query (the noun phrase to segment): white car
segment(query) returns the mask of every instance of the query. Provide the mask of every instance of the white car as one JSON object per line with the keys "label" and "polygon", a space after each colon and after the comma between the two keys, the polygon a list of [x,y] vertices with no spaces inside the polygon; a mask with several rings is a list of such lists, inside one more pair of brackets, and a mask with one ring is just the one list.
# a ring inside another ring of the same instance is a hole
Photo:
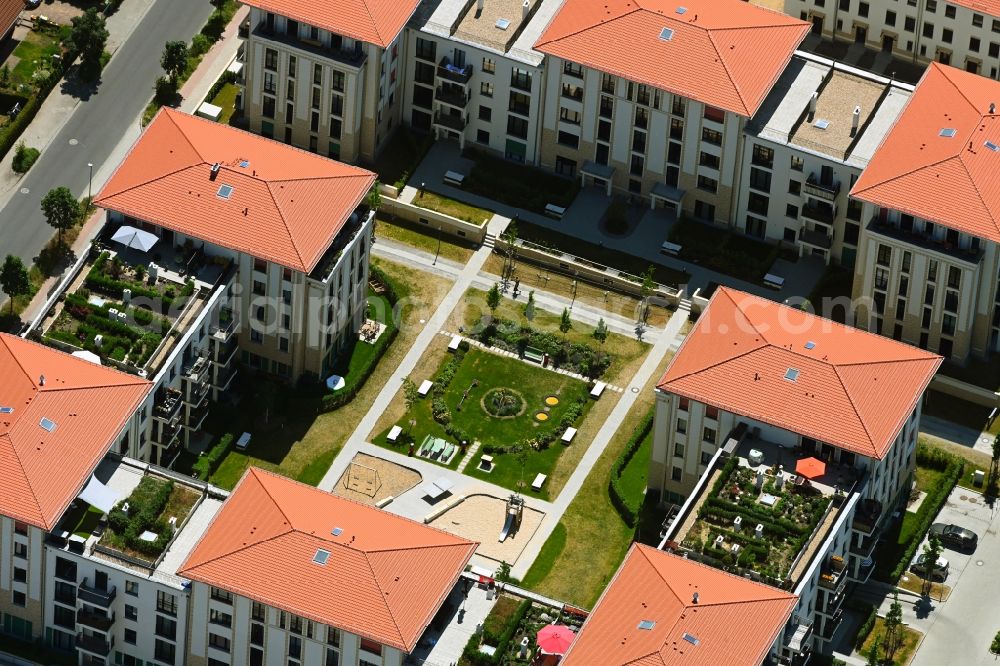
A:
{"label": "white car", "polygon": [[[928,567],[926,559],[926,554],[920,554],[914,561],[910,568],[914,572],[926,578],[937,578],[943,580],[947,578],[949,567],[949,563],[947,559],[939,557],[933,567]],[[928,576],[928,568],[930,570]]]}

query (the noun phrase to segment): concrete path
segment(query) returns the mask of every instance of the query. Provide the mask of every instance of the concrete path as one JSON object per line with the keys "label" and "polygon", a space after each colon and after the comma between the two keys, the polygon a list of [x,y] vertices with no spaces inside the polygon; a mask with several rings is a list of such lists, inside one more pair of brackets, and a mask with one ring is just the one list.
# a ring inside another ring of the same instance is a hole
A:
{"label": "concrete path", "polygon": [[571,476],[554,502],[552,511],[542,523],[537,534],[528,544],[511,573],[515,578],[523,578],[543,545],[580,489],[589,474],[632,408],[640,392],[655,372],[665,356],[677,344],[681,329],[691,313],[683,306],[674,313],[654,346],[633,378],[630,386],[621,397],[593,440]]}
{"label": "concrete path", "polygon": [[993,436],[983,432],[978,432],[973,428],[959,424],[937,417],[923,414],[920,423],[920,429],[921,433],[947,441],[982,452],[988,455],[992,455],[992,448]]}

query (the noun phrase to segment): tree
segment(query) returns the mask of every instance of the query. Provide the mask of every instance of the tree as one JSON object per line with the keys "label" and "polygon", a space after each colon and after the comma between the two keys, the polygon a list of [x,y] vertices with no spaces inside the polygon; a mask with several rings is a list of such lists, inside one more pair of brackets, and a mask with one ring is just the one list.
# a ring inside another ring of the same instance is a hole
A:
{"label": "tree", "polygon": [[502,277],[505,282],[513,276],[516,263],[516,254],[517,248],[515,244],[517,240],[517,224],[511,223],[500,236],[504,243],[504,248],[503,252],[504,258],[504,263],[502,271]]}
{"label": "tree", "polygon": [[380,181],[376,180],[373,184],[367,195],[366,200],[367,206],[376,212],[380,207],[382,202],[382,196],[379,188],[381,185]]}
{"label": "tree", "polygon": [[501,297],[498,284],[494,283],[487,294],[487,305],[491,312],[491,316],[495,315],[495,312],[499,305],[501,300]]}
{"label": "tree", "polygon": [[210,4],[211,4],[217,9],[215,10],[221,11],[226,4],[227,0],[210,0]]}
{"label": "tree", "polygon": [[41,208],[48,224],[56,229],[58,233],[58,246],[64,250],[63,233],[73,227],[79,220],[81,213],[79,203],[67,187],[61,186],[49,191],[41,201]]}
{"label": "tree", "polygon": [[28,273],[21,259],[14,255],[7,255],[0,271],[0,286],[9,298],[11,307],[10,312],[14,314],[14,301],[16,297],[30,293],[30,282]]}
{"label": "tree", "polygon": [[645,322],[648,314],[648,300],[656,285],[653,279],[654,271],[654,266],[650,265],[642,275],[641,292],[640,322]]}
{"label": "tree", "polygon": [[940,540],[936,534],[931,533],[923,550],[926,577],[923,582],[922,589],[922,593],[928,597],[932,586],[932,581],[936,567],[937,560],[939,559],[942,552],[942,546]]}
{"label": "tree", "polygon": [[499,565],[495,573],[495,580],[502,586],[509,582],[510,580],[511,565],[504,560]]}
{"label": "tree", "polygon": [[80,61],[80,75],[83,80],[94,81],[100,73],[101,65],[101,60],[109,34],[106,26],[104,17],[94,8],[90,8],[83,15],[72,18],[72,28],[68,43],[69,47],[79,53]]}
{"label": "tree", "polygon": [[530,290],[528,297],[527,302],[524,309],[525,317],[529,322],[533,321],[535,312],[535,308],[534,291]]}
{"label": "tree", "polygon": [[166,42],[163,53],[161,57],[161,66],[170,79],[175,85],[180,77],[185,71],[187,67],[188,51],[186,43],[178,40]]}
{"label": "tree", "polygon": [[885,617],[884,623],[883,644],[883,649],[886,661],[891,662],[900,645],[902,636],[902,607],[898,599],[898,592],[894,592],[894,599]]}
{"label": "tree", "polygon": [[[598,322],[592,334],[593,338],[599,342],[602,350],[604,344],[608,338],[609,332],[607,325],[602,316]],[[600,359],[600,354],[598,358]]]}
{"label": "tree", "polygon": [[873,641],[871,646],[868,652],[866,666],[880,666],[880,661],[878,656],[880,644],[880,636],[877,635]]}
{"label": "tree", "polygon": [[403,387],[404,399],[407,408],[407,412],[410,412],[419,399],[419,395],[418,388],[415,383],[411,380],[409,376],[403,378]]}
{"label": "tree", "polygon": [[998,493],[998,485],[1000,485],[1000,433],[995,438],[992,447],[992,455],[989,478],[987,483],[986,494],[987,498],[995,498]]}
{"label": "tree", "polygon": [[568,309],[564,307],[561,317],[559,326],[559,330],[565,335],[572,327],[572,323]]}

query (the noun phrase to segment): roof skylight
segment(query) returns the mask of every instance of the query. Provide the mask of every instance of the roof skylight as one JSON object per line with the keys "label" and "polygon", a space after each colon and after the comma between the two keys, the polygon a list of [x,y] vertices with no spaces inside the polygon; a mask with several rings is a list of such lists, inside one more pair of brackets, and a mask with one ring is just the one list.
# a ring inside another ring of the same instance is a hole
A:
{"label": "roof skylight", "polygon": [[343,529],[339,527],[335,527],[332,531],[332,535],[335,536],[339,536],[343,533]]}
{"label": "roof skylight", "polygon": [[496,21],[495,26],[499,29],[504,31],[508,29],[511,23],[510,19],[501,18]]}
{"label": "roof skylight", "polygon": [[53,421],[46,417],[43,417],[40,421],[39,425],[48,432],[54,432],[58,425]]}
{"label": "roof skylight", "polygon": [[985,147],[994,152],[1000,151],[1000,146],[999,146],[995,143],[991,141],[986,141],[984,145],[985,145]]}
{"label": "roof skylight", "polygon": [[785,379],[791,381],[796,381],[800,373],[799,369],[792,368],[788,368],[784,376]]}
{"label": "roof skylight", "polygon": [[805,343],[805,347],[807,350],[811,350],[815,348],[816,344],[816,343],[812,341],[808,341]]}
{"label": "roof skylight", "polygon": [[827,129],[830,125],[830,121],[826,119],[818,119],[813,123],[816,128],[823,130]]}
{"label": "roof skylight", "polygon": [[687,12],[687,8],[682,6],[680,6],[676,8],[675,12],[680,15],[682,15],[686,13]]}
{"label": "roof skylight", "polygon": [[655,626],[655,621],[649,620],[641,620],[638,625],[638,629],[647,631],[652,630]]}
{"label": "roof skylight", "polygon": [[691,644],[696,646],[700,644],[700,640],[695,636],[684,631],[683,635],[683,639]]}
{"label": "roof skylight", "polygon": [[226,184],[224,184],[219,187],[218,193],[217,193],[219,197],[228,200],[231,196],[234,190],[233,186]]}
{"label": "roof skylight", "polygon": [[673,34],[673,30],[665,26],[661,31],[659,38],[664,41],[671,41]]}
{"label": "roof skylight", "polygon": [[239,167],[243,168],[247,168],[250,166],[250,162],[247,160],[241,160],[239,163]]}
{"label": "roof skylight", "polygon": [[313,562],[322,565],[326,565],[330,555],[330,552],[322,549],[318,549],[313,559]]}
{"label": "roof skylight", "polygon": [[10,414],[14,412],[14,407],[2,406],[0,406],[0,414]]}
{"label": "roof skylight", "polygon": [[954,137],[957,133],[957,129],[953,128],[942,128],[939,132],[939,136],[943,137],[950,138]]}

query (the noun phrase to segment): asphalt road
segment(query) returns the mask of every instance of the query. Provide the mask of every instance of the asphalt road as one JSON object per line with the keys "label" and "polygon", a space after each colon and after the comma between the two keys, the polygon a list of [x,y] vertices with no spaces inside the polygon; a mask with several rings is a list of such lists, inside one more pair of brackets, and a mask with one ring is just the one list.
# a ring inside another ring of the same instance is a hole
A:
{"label": "asphalt road", "polygon": [[134,123],[151,98],[154,80],[162,73],[159,61],[165,41],[181,39],[187,41],[200,30],[210,15],[213,6],[206,0],[156,0],[145,16],[103,71],[99,85],[75,111],[21,183],[9,202],[0,212],[0,255],[17,254],[27,263],[33,261],[54,232],[41,214],[40,201],[52,187],[65,186],[78,195],[86,196],[89,176],[88,162],[94,163],[95,173],[108,158],[121,139],[125,128]]}

